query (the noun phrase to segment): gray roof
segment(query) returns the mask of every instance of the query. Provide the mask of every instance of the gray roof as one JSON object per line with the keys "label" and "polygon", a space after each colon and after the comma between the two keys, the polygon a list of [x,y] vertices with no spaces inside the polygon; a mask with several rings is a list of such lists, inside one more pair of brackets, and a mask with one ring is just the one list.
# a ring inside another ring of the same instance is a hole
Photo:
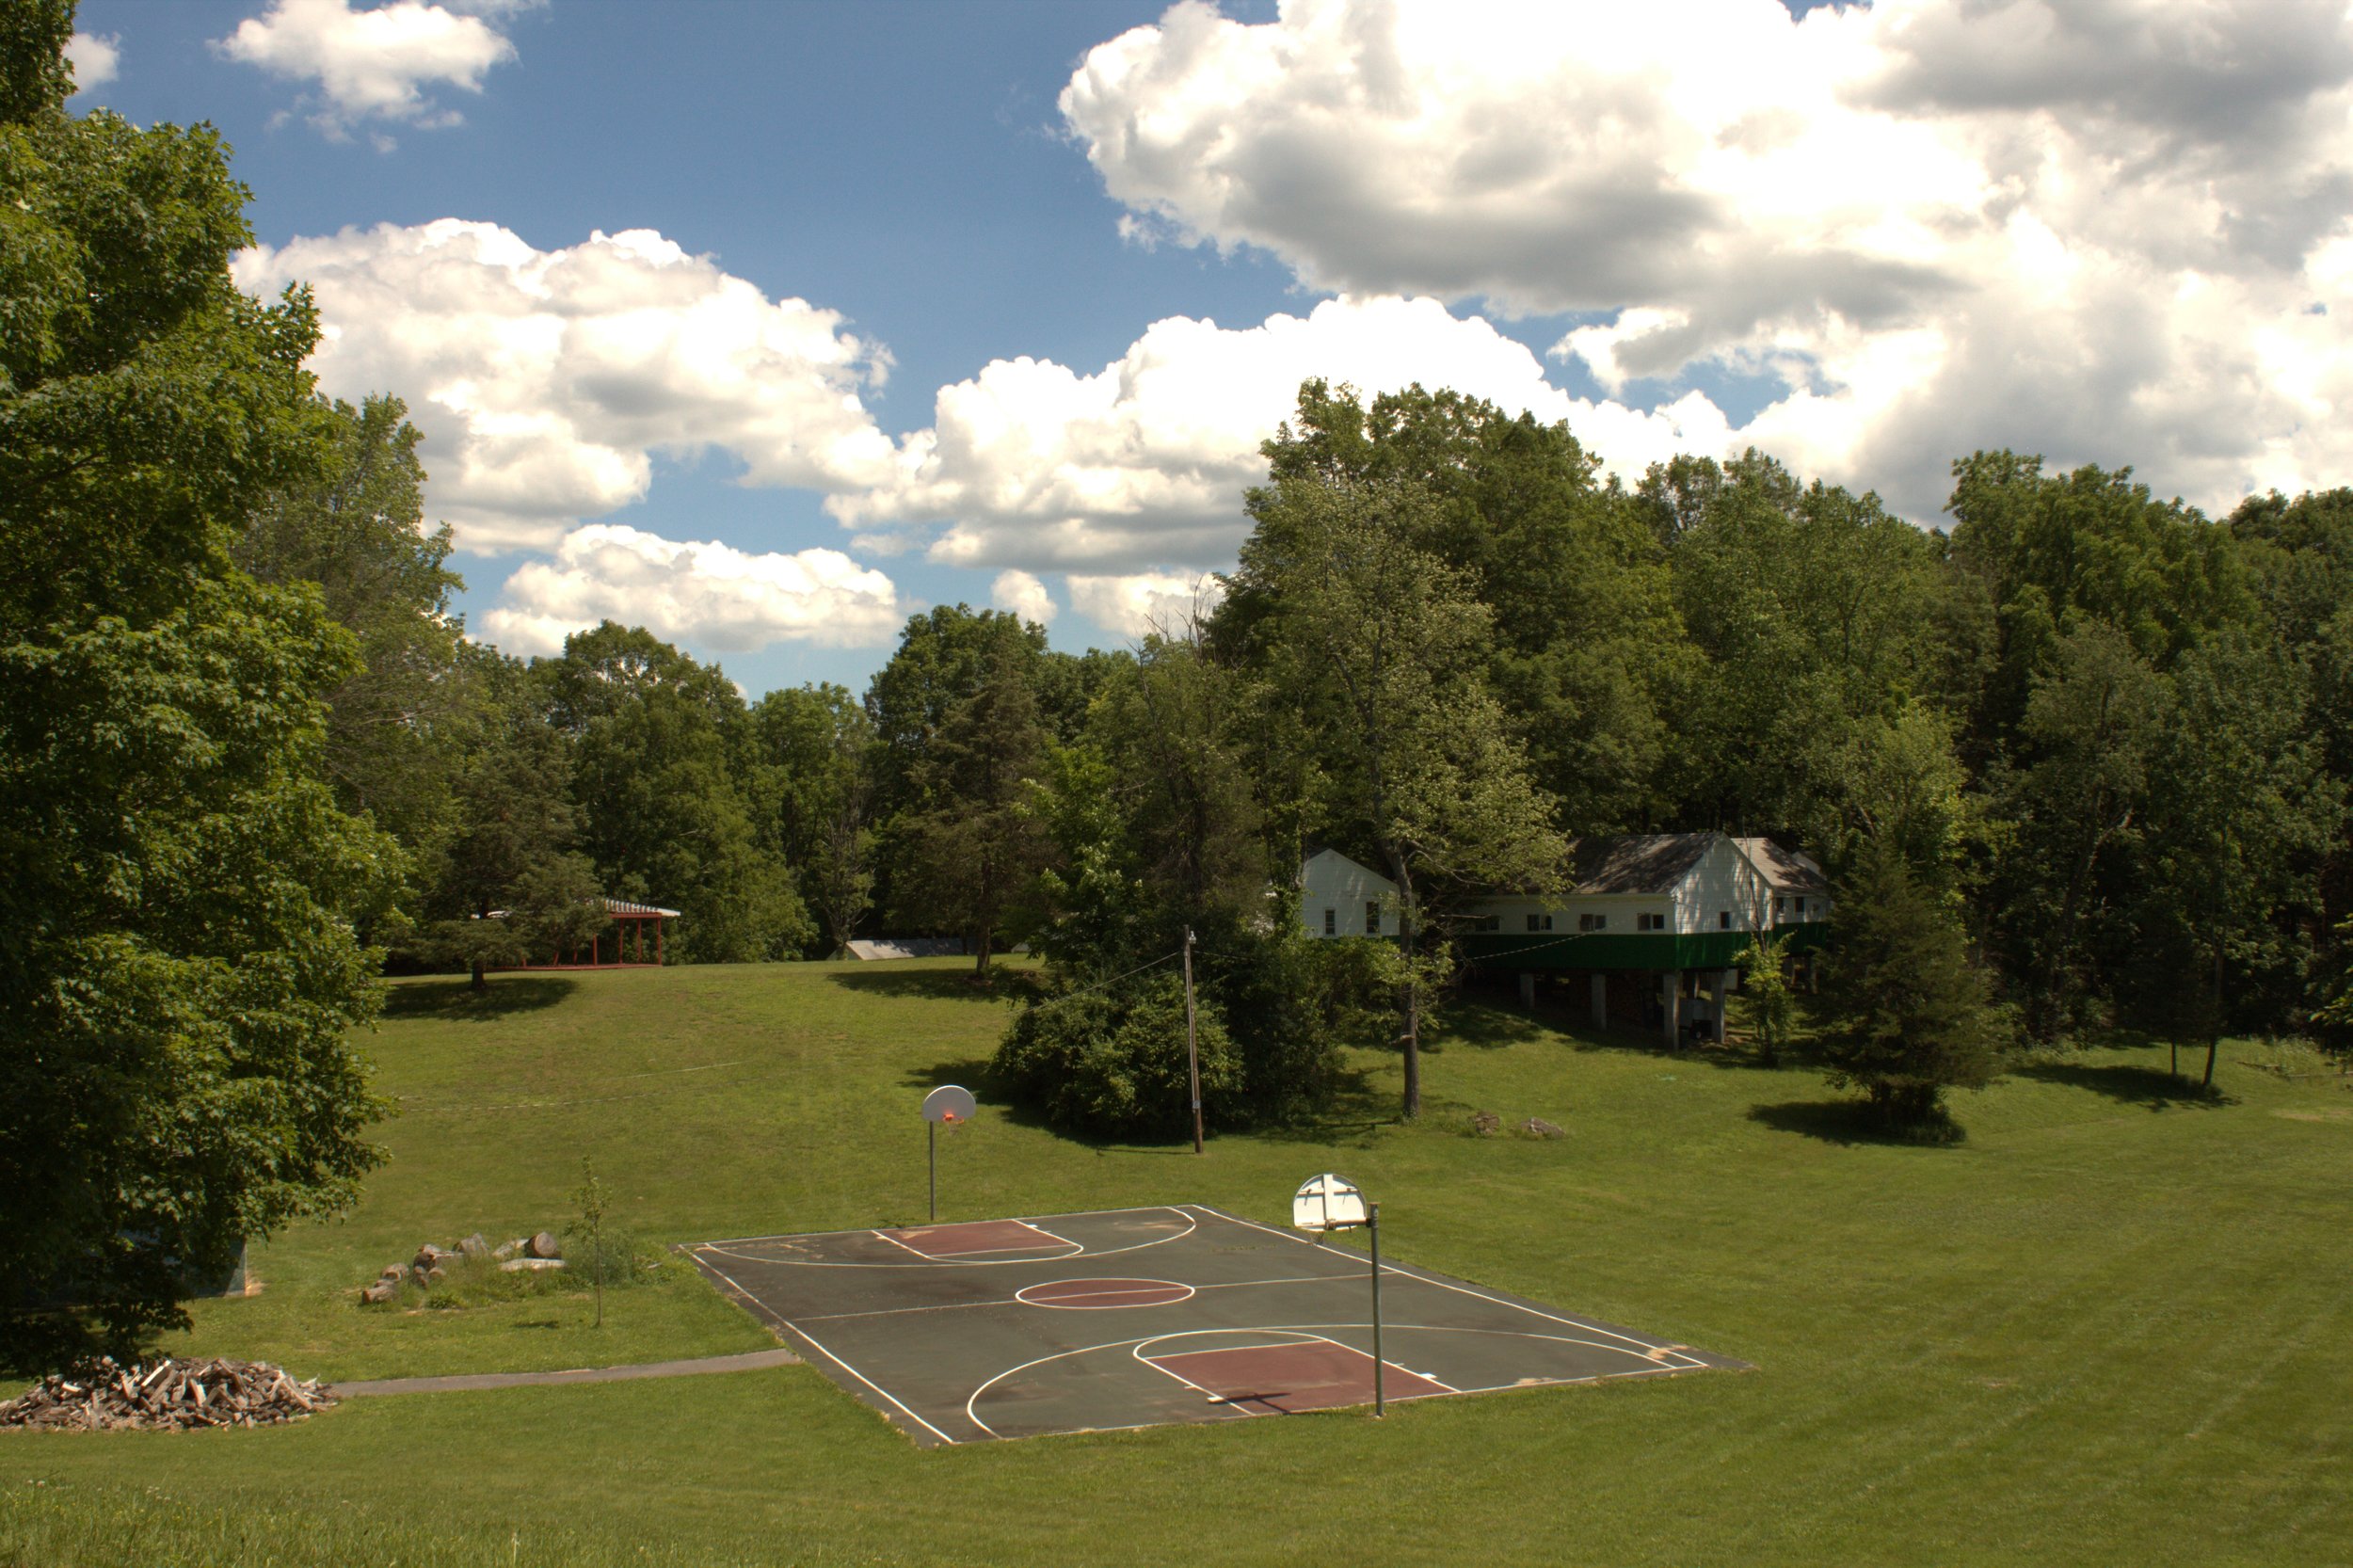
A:
{"label": "gray roof", "polygon": [[1577,895],[1667,893],[1697,864],[1720,836],[1712,831],[1673,834],[1579,838],[1571,842],[1571,860]]}
{"label": "gray roof", "polygon": [[1831,888],[1817,862],[1802,853],[1787,850],[1765,838],[1745,838],[1736,840],[1776,891],[1828,894]]}

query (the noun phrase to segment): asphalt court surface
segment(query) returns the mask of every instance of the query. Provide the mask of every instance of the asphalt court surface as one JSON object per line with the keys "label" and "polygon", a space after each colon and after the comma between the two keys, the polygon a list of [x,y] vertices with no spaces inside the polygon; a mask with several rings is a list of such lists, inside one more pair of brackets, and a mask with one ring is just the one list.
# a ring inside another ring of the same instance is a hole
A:
{"label": "asphalt court surface", "polygon": [[[783,1332],[811,1363],[924,1447],[1166,1424],[1249,1419],[1373,1401],[1369,1272],[1367,1256],[1193,1204],[888,1229],[733,1239],[690,1248],[697,1266],[736,1302]],[[1390,1401],[1746,1366],[1383,1257],[1383,1383]]]}

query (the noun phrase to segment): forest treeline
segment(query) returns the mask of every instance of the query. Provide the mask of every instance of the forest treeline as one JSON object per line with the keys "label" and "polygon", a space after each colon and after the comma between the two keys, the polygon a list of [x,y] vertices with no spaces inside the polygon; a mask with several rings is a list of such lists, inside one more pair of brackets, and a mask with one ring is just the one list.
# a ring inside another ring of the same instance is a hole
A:
{"label": "forest treeline", "polygon": [[[2220,1030],[2329,1032],[2345,966],[2346,776],[2353,763],[2353,491],[2253,498],[2218,522],[2114,471],[2047,472],[2034,457],[1981,452],[1956,462],[1947,527],[1929,531],[1762,456],[1677,458],[1622,487],[1567,430],[1440,390],[1381,396],[1310,382],[1267,452],[1239,565],[1188,615],[1128,649],[1064,654],[1015,616],[954,605],[918,615],[864,694],[817,684],[745,701],[723,674],[641,631],[605,624],[527,664],[464,639],[447,614],[448,536],[423,528],[415,439],[391,399],[316,412],[339,432],[330,471],[254,508],[232,549],[261,582],[315,582],[360,648],[360,667],[326,696],[325,772],[343,808],[400,843],[407,875],[365,937],[424,963],[504,962],[541,951],[592,891],[681,908],[672,954],[691,962],[826,956],[856,934],[962,935],[979,951],[1032,942],[1067,999],[1021,1020],[1003,1063],[1043,1100],[1101,1126],[1163,1120],[1177,1060],[1144,1047],[1181,1007],[1168,966],[1104,990],[1096,983],[1176,953],[1189,927],[1205,944],[1207,1096],[1232,1115],[1274,1114],[1317,1094],[1337,1040],[1412,1035],[1452,972],[1446,947],[1455,908],[1485,888],[1557,887],[1572,835],[1705,828],[1774,836],[1849,883],[1878,856],[1946,913],[2028,1037],[2048,1042],[2121,1025],[2202,1042]],[[1286,892],[1307,846],[1336,843],[1405,889],[1407,952],[1388,960],[1293,939]]]}
{"label": "forest treeline", "polygon": [[[1415,1109],[1421,1028],[1452,980],[1452,922],[1474,891],[1558,887],[1573,835],[1693,827],[1768,835],[1817,855],[1843,888],[1845,1076],[1888,1104],[1977,1080],[2013,1027],[2048,1041],[2124,1026],[2208,1039],[2221,1028],[2345,1034],[2353,642],[2353,491],[2253,499],[2217,521],[2115,472],[1983,452],[1956,463],[1947,528],[1929,531],[1762,457],[1680,458],[1622,487],[1569,432],[1438,390],[1373,398],[1311,382],[1267,448],[1237,567],[1179,620],[1128,649],[1064,654],[1016,617],[954,605],[918,615],[864,694],[817,685],[746,699],[722,672],[637,629],[603,624],[529,662],[469,639],[452,613],[451,534],[424,517],[419,439],[392,391],[355,407],[322,397],[306,368],[320,325],[304,291],[256,302],[230,276],[248,200],[213,131],[68,114],[70,3],[22,0],[0,35],[0,1349],[71,1299],[119,1335],[174,1320],[178,1280],[225,1267],[241,1240],[346,1206],[377,1158],[363,1130],[380,1113],[349,1037],[380,1006],[384,961],[483,972],[595,936],[600,894],[681,909],[667,955],[690,963],[823,957],[857,933],[965,935],[978,953],[1026,939],[1047,964],[998,1061],[1006,1083],[1065,1122],[1162,1134],[1187,1121],[1181,965],[1191,942],[1205,1099],[1220,1126],[1291,1115],[1327,1095],[1347,1040],[1399,1045]],[[1402,942],[1317,942],[1295,920],[1294,872],[1312,843],[1333,843],[1397,882]]]}

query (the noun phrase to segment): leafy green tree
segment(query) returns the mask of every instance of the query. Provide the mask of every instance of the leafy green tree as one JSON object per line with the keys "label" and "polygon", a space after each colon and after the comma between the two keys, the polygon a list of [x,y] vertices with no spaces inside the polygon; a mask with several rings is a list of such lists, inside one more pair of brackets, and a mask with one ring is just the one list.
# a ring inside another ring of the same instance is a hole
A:
{"label": "leafy green tree", "polygon": [[244,1239],[346,1206],[378,1154],[360,1134],[379,1111],[347,1038],[379,1005],[375,955],[353,934],[387,907],[401,860],[392,842],[341,810],[321,776],[324,697],[355,673],[357,655],[312,589],[263,586],[235,569],[228,550],[244,520],[273,490],[314,477],[327,461],[304,362],[316,323],[299,294],[264,307],[236,291],[228,260],[250,236],[214,133],[65,114],[70,6],[21,3],[0,14],[0,543],[11,568],[0,577],[0,1353],[33,1359],[45,1301],[72,1296],[119,1342],[176,1320],[184,1271],[223,1271]]}
{"label": "leafy green tree", "polygon": [[1984,1087],[1998,1076],[2012,1034],[2008,1010],[1993,1000],[1988,975],[1971,964],[1963,927],[1952,907],[1914,876],[1898,852],[1877,844],[1866,846],[1834,906],[1825,1010],[1831,1022],[1819,1045],[1833,1087],[1859,1089],[1881,1120],[1892,1128],[1927,1131],[1946,1121],[1945,1091]]}
{"label": "leafy green tree", "polygon": [[900,920],[918,929],[963,933],[977,950],[976,973],[985,975],[1004,918],[1047,862],[1048,843],[1032,808],[1036,784],[1045,771],[1046,738],[1018,648],[1000,648],[973,695],[952,708],[926,747],[913,786],[924,805],[900,824],[903,861],[893,890]]}
{"label": "leafy green tree", "polygon": [[743,699],[724,675],[639,630],[606,623],[568,639],[563,656],[534,664],[552,719],[571,737],[572,797],[581,813],[581,842],[612,896],[661,902],[683,913],[673,950],[689,962],[750,962],[794,955],[814,934],[785,861],[761,842],[750,789],[757,750]]}
{"label": "leafy green tree", "polygon": [[2117,904],[2121,870],[2137,851],[2146,823],[2153,762],[2171,712],[2170,684],[2137,655],[2122,633],[2101,621],[2089,621],[2056,642],[2050,672],[2034,680],[2017,733],[2020,766],[1998,776],[1997,786],[2009,830],[1995,886],[1999,930],[2025,992],[2026,1028],[2039,1039],[2050,1039],[2089,1019],[2088,1009],[2105,996],[2095,937],[2124,927],[2130,911]]}
{"label": "leafy green tree", "polygon": [[[1636,501],[1599,477],[1599,461],[1561,424],[1546,425],[1460,393],[1414,387],[1363,403],[1352,389],[1311,379],[1300,391],[1297,413],[1265,447],[1274,486],[1308,479],[1413,486],[1428,500],[1409,523],[1408,542],[1458,571],[1470,595],[1491,610],[1490,678],[1537,784],[1560,801],[1563,819],[1593,832],[1643,825],[1663,808],[1657,792],[1673,725],[1698,665],[1676,614],[1666,556]],[[1251,583],[1237,581],[1218,621],[1223,654],[1238,655],[1263,611]]]}
{"label": "leafy green tree", "polygon": [[1554,886],[1566,854],[1487,680],[1491,613],[1473,597],[1465,576],[1410,542],[1427,524],[1428,495],[1412,483],[1369,483],[1307,474],[1251,493],[1256,530],[1241,550],[1234,597],[1257,616],[1248,637],[1258,652],[1268,700],[1311,756],[1323,822],[1337,839],[1361,844],[1401,889],[1398,1007],[1404,1061],[1404,1113],[1420,1111],[1419,1036],[1428,994],[1425,944],[1449,898],[1476,888]]}
{"label": "leafy green tree", "polygon": [[430,961],[465,965],[476,991],[486,988],[486,969],[544,959],[584,944],[607,924],[593,865],[574,850],[579,820],[569,796],[569,760],[562,735],[545,724],[530,701],[527,679],[520,664],[485,648],[462,654],[477,701],[472,732],[456,770],[442,831],[428,862],[424,908],[427,921],[415,946]]}
{"label": "leafy green tree", "polygon": [[752,710],[760,757],[775,772],[773,820],[776,850],[796,873],[803,901],[817,918],[829,954],[840,955],[874,902],[874,832],[872,823],[875,742],[872,718],[845,689],[829,683],[771,692]]}
{"label": "leafy green tree", "polygon": [[[1126,986],[1067,993],[1025,1009],[1012,1024],[995,1058],[996,1074],[1023,1100],[1038,1106],[1055,1125],[1104,1136],[1173,1137],[1191,1130],[1191,1100],[1184,990],[1179,978],[1164,970]],[[1195,1027],[1205,1117],[1225,1120],[1241,1096],[1242,1065],[1214,996],[1197,1002]]]}
{"label": "leafy green tree", "polygon": [[413,851],[428,850],[446,799],[454,748],[463,728],[467,693],[456,664],[461,625],[450,615],[450,595],[464,584],[447,565],[453,543],[447,525],[427,531],[423,522],[419,436],[398,397],[369,397],[360,408],[318,399],[317,410],[330,444],[324,472],[270,492],[247,519],[232,555],[248,573],[266,583],[317,583],[329,614],[355,635],[361,665],[329,696],[324,762],[344,809],[366,814]]}
{"label": "leafy green tree", "polygon": [[1936,685],[1933,650],[1944,576],[1934,546],[1921,530],[1884,512],[1876,496],[1800,482],[1774,461],[1753,452],[1720,469],[1705,458],[1652,470],[1642,498],[1660,516],[1672,517],[1673,589],[1691,639],[1705,660],[1678,731],[1679,822],[1736,824],[1742,830],[1788,834],[1830,851],[1863,829],[1875,799],[1869,780],[1894,759],[1871,743],[1899,741],[1917,749],[1918,699]]}
{"label": "leafy green tree", "polygon": [[1796,1016],[1795,997],[1787,976],[1789,936],[1773,936],[1759,933],[1741,953],[1737,962],[1743,976],[1741,990],[1761,1060],[1766,1066],[1777,1066],[1793,1037]]}

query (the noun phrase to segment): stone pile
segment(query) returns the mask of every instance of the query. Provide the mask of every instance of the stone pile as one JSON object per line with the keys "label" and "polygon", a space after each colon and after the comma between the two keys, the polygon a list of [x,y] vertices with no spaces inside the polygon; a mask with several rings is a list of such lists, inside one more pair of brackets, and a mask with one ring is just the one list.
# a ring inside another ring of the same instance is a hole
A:
{"label": "stone pile", "polygon": [[267,1426],[299,1419],[337,1402],[332,1391],[314,1380],[297,1381],[273,1364],[218,1359],[164,1359],[148,1366],[122,1366],[107,1357],[63,1374],[54,1374],[18,1399],[0,1405],[0,1428],[18,1427],[40,1430],[178,1429]]}
{"label": "stone pile", "polygon": [[537,1271],[563,1268],[560,1244],[552,1233],[542,1230],[529,1237],[518,1238],[493,1247],[480,1233],[472,1234],[451,1248],[427,1241],[407,1264],[387,1265],[377,1279],[360,1292],[362,1303],[380,1304],[394,1300],[404,1283],[425,1288],[445,1279],[451,1268],[468,1260],[494,1260],[500,1269],[509,1272]]}

